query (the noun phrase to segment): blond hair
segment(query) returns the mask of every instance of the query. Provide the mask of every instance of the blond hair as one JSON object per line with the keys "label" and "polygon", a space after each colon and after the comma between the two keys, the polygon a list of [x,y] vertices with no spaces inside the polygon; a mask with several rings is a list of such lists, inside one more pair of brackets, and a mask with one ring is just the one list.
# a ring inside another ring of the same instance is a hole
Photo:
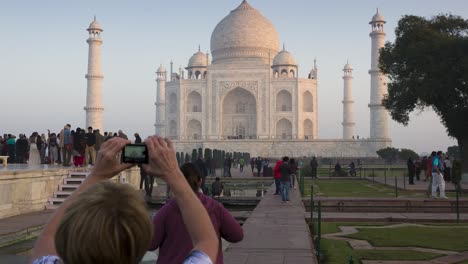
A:
{"label": "blond hair", "polygon": [[139,263],[148,249],[152,234],[152,227],[149,215],[146,209],[143,197],[138,194],[133,188],[125,184],[116,184],[109,181],[105,181],[96,184],[80,194],[74,202],[67,208],[56,232],[55,243],[57,252],[65,264],[98,263],[102,264],[121,263]]}

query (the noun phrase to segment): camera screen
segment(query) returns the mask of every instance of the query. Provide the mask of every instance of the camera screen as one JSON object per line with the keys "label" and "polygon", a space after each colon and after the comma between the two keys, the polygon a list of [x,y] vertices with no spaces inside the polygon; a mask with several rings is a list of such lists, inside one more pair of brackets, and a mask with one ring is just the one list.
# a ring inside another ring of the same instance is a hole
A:
{"label": "camera screen", "polygon": [[125,163],[147,163],[147,150],[146,145],[143,144],[139,145],[132,144],[130,145],[125,146],[123,154],[122,161]]}

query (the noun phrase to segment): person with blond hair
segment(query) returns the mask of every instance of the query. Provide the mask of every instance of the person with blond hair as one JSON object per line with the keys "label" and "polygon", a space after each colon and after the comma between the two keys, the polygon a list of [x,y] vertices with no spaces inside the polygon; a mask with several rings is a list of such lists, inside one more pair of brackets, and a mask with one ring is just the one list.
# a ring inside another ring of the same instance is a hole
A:
{"label": "person with blond hair", "polygon": [[[56,212],[39,237],[32,252],[31,263],[36,264],[63,263],[68,264],[95,263],[103,264],[110,263],[136,264],[141,261],[151,241],[152,227],[144,201],[137,191],[128,185],[111,183],[107,180],[135,164],[122,164],[117,161],[116,157],[130,141],[119,138],[113,138],[103,144],[98,154],[95,165],[90,174],[77,190],[70,196]],[[179,169],[175,154],[173,143],[169,140],[154,135],[145,141],[148,149],[149,163],[143,166],[147,173],[163,179],[170,186],[180,210],[183,221],[194,247],[183,262],[187,263],[211,264],[217,259],[219,244],[217,236],[206,211]]]}

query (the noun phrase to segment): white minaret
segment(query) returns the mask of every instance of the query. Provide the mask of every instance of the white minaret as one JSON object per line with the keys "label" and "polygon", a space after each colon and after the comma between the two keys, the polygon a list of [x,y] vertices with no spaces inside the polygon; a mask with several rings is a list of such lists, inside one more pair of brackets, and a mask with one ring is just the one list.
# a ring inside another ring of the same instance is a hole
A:
{"label": "white minaret", "polygon": [[352,74],[353,70],[350,64],[348,62],[344,67],[343,71],[344,73],[343,77],[344,83],[344,95],[342,103],[343,103],[343,123],[342,121],[343,129],[343,139],[351,139],[354,135],[354,125],[355,127],[354,118],[354,109],[353,107],[354,103],[352,93],[352,81],[353,77]]}
{"label": "white minaret", "polygon": [[100,50],[102,43],[101,37],[102,29],[94,16],[94,21],[92,22],[87,30],[89,33],[89,37],[86,42],[89,44],[88,67],[88,71],[86,75],[87,83],[87,95],[86,106],[83,108],[86,112],[86,127],[92,126],[95,129],[99,129],[103,134],[103,112],[104,110],[102,102],[102,81],[103,77],[101,69]]}
{"label": "white minaret", "polygon": [[371,25],[372,29],[370,36],[372,40],[371,69],[368,71],[371,76],[371,94],[369,107],[370,109],[370,138],[375,139],[388,139],[388,131],[387,112],[382,103],[383,96],[387,93],[386,77],[379,71],[378,67],[379,55],[380,57],[379,51],[384,45],[385,38],[384,25],[386,22],[377,9],[376,13],[369,24]]}
{"label": "white minaret", "polygon": [[165,95],[166,75],[166,71],[163,65],[160,65],[156,73],[158,78],[156,79],[157,85],[157,96],[155,106],[156,104],[156,114],[155,131],[155,135],[166,136],[165,111],[166,110],[165,105]]}

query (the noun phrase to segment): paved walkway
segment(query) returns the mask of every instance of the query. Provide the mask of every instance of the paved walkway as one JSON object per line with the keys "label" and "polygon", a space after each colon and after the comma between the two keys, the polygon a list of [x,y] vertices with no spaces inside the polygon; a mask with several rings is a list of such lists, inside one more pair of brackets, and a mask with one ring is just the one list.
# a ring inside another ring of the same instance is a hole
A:
{"label": "paved walkway", "polygon": [[291,264],[316,263],[309,229],[305,221],[304,216],[305,210],[298,190],[290,192],[290,203],[281,203],[280,196],[273,195],[275,186],[271,186],[266,195],[257,206],[243,226],[244,230],[244,239],[239,243],[230,245],[226,250],[224,254],[224,262],[227,264]]}

